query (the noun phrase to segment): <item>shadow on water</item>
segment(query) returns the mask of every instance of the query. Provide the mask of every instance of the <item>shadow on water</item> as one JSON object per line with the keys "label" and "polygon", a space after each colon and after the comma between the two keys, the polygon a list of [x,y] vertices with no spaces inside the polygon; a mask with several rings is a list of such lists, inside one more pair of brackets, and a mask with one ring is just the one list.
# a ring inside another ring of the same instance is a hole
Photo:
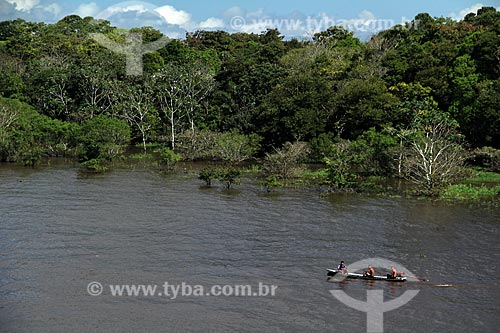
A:
{"label": "shadow on water", "polygon": [[109,177],[110,173],[108,172],[99,172],[90,170],[83,168],[78,168],[77,173],[77,179],[83,180],[92,179],[104,179],[107,177]]}
{"label": "shadow on water", "polygon": [[223,187],[220,191],[220,193],[226,196],[237,196],[241,194],[242,192],[242,190],[241,189],[233,188],[229,188]]}
{"label": "shadow on water", "polygon": [[216,191],[218,190],[216,186],[202,185],[201,184],[198,188],[199,190],[204,191]]}
{"label": "shadow on water", "polygon": [[272,191],[268,192],[263,188],[261,188],[259,193],[256,195],[261,198],[270,199],[271,201],[276,200],[278,200],[284,196],[284,193],[283,193],[279,191]]}

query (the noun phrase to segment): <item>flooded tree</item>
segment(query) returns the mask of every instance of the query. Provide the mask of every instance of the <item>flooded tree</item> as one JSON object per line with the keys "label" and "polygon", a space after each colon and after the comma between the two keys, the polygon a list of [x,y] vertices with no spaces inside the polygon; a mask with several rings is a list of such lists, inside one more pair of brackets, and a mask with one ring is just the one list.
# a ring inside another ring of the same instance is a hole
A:
{"label": "flooded tree", "polygon": [[300,142],[292,143],[288,142],[280,149],[275,148],[275,152],[266,154],[263,166],[264,175],[270,180],[274,180],[278,179],[286,185],[288,181],[296,175],[299,161],[306,157],[309,151],[309,147],[306,143]]}

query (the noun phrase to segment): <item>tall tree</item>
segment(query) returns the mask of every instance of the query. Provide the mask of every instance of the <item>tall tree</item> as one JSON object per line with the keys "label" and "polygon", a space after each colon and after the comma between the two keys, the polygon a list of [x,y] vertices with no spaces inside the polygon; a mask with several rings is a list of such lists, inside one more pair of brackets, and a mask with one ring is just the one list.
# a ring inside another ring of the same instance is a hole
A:
{"label": "tall tree", "polygon": [[114,84],[114,91],[116,102],[114,106],[116,114],[124,119],[135,129],[139,132],[144,153],[147,153],[147,140],[152,135],[152,131],[158,123],[158,112],[154,106],[153,100],[152,89],[150,81],[147,80],[143,82],[139,81],[132,81],[127,84],[116,82]]}
{"label": "tall tree", "polygon": [[207,66],[201,63],[197,62],[187,66],[183,66],[172,64],[166,66],[152,75],[152,79],[155,87],[156,103],[169,124],[171,143],[172,149],[175,149],[176,133],[185,129],[184,125],[187,121],[187,125],[194,135],[196,126],[196,122],[203,118],[201,111],[205,106],[203,104],[213,89],[215,82]]}
{"label": "tall tree", "polygon": [[169,65],[152,75],[152,81],[154,85],[155,93],[155,100],[157,105],[163,116],[168,122],[170,129],[170,138],[172,150],[175,150],[176,135],[179,130],[178,127],[181,126],[182,122],[186,115],[185,112],[185,107],[184,92],[181,87],[180,81],[182,76],[182,70],[179,66],[173,65]]}

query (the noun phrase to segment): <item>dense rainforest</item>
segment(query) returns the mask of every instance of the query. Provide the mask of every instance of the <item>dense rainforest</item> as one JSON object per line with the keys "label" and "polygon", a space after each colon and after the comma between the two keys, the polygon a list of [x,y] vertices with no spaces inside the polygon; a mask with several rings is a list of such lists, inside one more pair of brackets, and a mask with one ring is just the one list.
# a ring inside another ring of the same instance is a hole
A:
{"label": "dense rainforest", "polygon": [[102,34],[114,42],[124,44],[129,33],[139,33],[146,45],[164,36],[150,26],[127,30],[112,27],[108,21],[70,15],[54,24],[34,23],[19,19],[0,23],[0,161],[35,165],[42,156],[75,156],[88,166],[96,166],[120,155],[128,144],[138,144],[147,155],[154,144],[167,165],[181,159],[221,160],[235,164],[253,157],[261,157],[268,180],[285,182],[291,175],[287,165],[301,161],[320,162],[328,167],[327,180],[332,187],[340,189],[351,186],[359,175],[405,176],[432,192],[459,177],[464,163],[481,165],[498,172],[500,140],[500,13],[491,7],[484,7],[460,21],[420,14],[410,23],[381,32],[364,42],[342,27],[333,27],[314,35],[311,40],[284,39],[276,29],[257,34],[199,31],[188,33],[184,40],[171,40],[163,48],[143,55],[143,76],[131,76],[126,73],[126,57],[99,44],[92,34]]}

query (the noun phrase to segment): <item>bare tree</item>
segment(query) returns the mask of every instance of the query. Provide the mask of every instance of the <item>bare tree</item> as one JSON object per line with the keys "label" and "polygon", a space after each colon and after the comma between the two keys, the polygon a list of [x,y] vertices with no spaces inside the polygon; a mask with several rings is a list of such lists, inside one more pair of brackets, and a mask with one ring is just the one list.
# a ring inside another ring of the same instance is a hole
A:
{"label": "bare tree", "polygon": [[17,118],[17,111],[9,106],[1,105],[0,108],[0,129],[5,130],[7,130]]}
{"label": "bare tree", "polygon": [[[22,60],[12,56],[7,53],[7,51],[0,51],[0,74],[1,72],[4,80],[0,79],[2,83],[1,91],[5,97],[11,96],[17,93],[22,89],[23,85],[21,77],[24,77],[26,70],[26,65]],[[18,79],[7,79],[10,77],[15,77]],[[8,85],[4,83],[9,82]]]}
{"label": "bare tree", "polygon": [[185,115],[183,111],[185,102],[183,97],[184,93],[180,86],[181,75],[178,67],[171,65],[164,68],[160,71],[156,73],[152,77],[156,91],[155,95],[157,104],[162,113],[169,122],[171,145],[172,150],[175,150],[176,134],[176,128]]}
{"label": "bare tree", "polygon": [[208,96],[214,88],[215,82],[207,66],[200,64],[196,64],[190,67],[183,75],[180,79],[180,89],[183,91],[184,95],[186,109],[186,113],[190,126],[191,131],[194,132],[195,128],[194,122],[197,110],[201,107],[202,103]]}
{"label": "bare tree", "polygon": [[44,78],[48,80],[48,84],[45,88],[48,94],[52,98],[51,105],[53,115],[58,117],[69,118],[71,112],[70,107],[73,101],[69,93],[71,82],[70,59],[66,56],[58,54],[53,55],[44,57],[41,62],[41,65],[48,76],[49,77]]}
{"label": "bare tree", "polygon": [[432,194],[444,185],[448,183],[458,176],[462,170],[462,166],[465,159],[465,153],[463,148],[457,141],[458,134],[455,127],[445,118],[443,119],[436,119],[424,125],[422,129],[414,132],[414,135],[403,137],[409,144],[403,162],[403,168],[407,177],[420,187]]}
{"label": "bare tree", "polygon": [[96,112],[103,113],[107,111],[112,106],[112,102],[111,98],[112,94],[110,85],[107,77],[102,69],[96,66],[95,66],[80,70],[78,89],[82,97],[84,106],[88,112],[90,119],[94,117]]}
{"label": "bare tree", "polygon": [[146,154],[147,150],[146,142],[151,130],[156,124],[158,120],[158,114],[152,102],[152,94],[150,82],[144,82],[140,84],[122,84],[115,83],[114,86],[115,97],[118,101],[117,105],[118,109],[118,115],[127,121],[132,126],[136,128],[141,134],[143,150]]}
{"label": "bare tree", "polygon": [[8,160],[11,154],[9,146],[10,146],[10,137],[12,133],[14,123],[18,117],[18,109],[14,108],[9,105],[4,105],[0,105],[0,161],[4,160]]}
{"label": "bare tree", "polygon": [[195,130],[195,122],[196,114],[201,107],[203,102],[214,88],[215,82],[207,66],[200,64],[193,64],[195,65],[183,67],[170,65],[153,75],[153,80],[157,90],[156,95],[156,100],[160,110],[169,122],[172,149],[175,149],[176,133],[181,132],[186,128],[182,127],[182,119],[187,119],[187,125],[193,134]]}

